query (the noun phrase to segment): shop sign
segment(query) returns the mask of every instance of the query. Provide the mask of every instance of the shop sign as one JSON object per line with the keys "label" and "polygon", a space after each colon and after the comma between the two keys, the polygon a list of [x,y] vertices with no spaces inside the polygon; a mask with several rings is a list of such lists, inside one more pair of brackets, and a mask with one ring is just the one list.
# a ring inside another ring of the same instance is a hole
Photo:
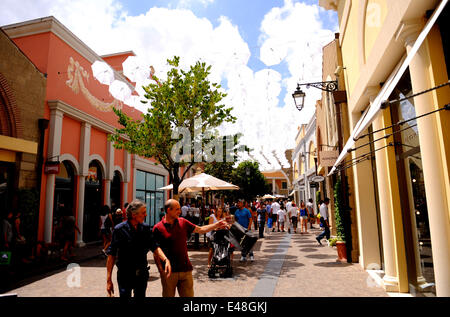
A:
{"label": "shop sign", "polygon": [[319,188],[319,184],[317,183],[312,182],[311,184],[310,182],[310,188]]}
{"label": "shop sign", "polygon": [[47,174],[59,174],[60,170],[60,162],[58,161],[55,162],[51,161],[46,161],[44,167],[44,173]]}
{"label": "shop sign", "polygon": [[90,168],[89,166],[88,175],[86,181],[91,184],[97,184],[99,183],[98,178],[98,174],[97,167],[93,166],[92,166]]}
{"label": "shop sign", "polygon": [[333,167],[335,163],[339,156],[339,152],[337,151],[320,151],[319,154],[320,162],[321,166],[326,167]]}
{"label": "shop sign", "polygon": [[320,182],[323,182],[325,178],[323,176],[319,175],[312,177],[312,182],[318,182],[316,183]]}

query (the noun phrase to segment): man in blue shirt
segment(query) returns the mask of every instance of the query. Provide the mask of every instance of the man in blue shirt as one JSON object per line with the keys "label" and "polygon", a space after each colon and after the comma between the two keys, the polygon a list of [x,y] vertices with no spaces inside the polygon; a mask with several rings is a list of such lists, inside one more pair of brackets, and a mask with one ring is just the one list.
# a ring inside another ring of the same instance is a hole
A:
{"label": "man in blue shirt", "polygon": [[[244,200],[239,200],[237,205],[238,209],[236,210],[235,215],[234,214],[236,220],[240,225],[249,230],[251,229],[252,220],[252,216],[249,210],[245,208],[244,207]],[[242,251],[241,258],[240,262],[242,262],[246,261],[246,257],[247,255],[244,251]],[[250,259],[253,263],[254,259],[253,251],[251,251],[247,254],[249,255],[250,255]]]}
{"label": "man in blue shirt", "polygon": [[113,230],[112,241],[107,251],[108,256],[107,263],[107,292],[110,297],[114,294],[114,288],[112,280],[112,274],[115,263],[118,269],[117,278],[119,293],[121,298],[130,298],[133,290],[135,297],[145,297],[149,275],[148,270],[147,252],[152,251],[155,257],[165,264],[165,273],[168,278],[171,274],[171,265],[169,260],[156,241],[148,225],[144,223],[146,216],[146,204],[136,199],[127,206],[127,221],[119,224]]}

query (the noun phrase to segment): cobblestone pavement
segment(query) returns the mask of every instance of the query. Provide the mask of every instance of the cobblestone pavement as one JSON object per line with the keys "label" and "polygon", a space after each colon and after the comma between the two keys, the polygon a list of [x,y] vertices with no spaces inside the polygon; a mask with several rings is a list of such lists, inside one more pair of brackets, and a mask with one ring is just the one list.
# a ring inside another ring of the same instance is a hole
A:
{"label": "cobblestone pavement", "polygon": [[[189,251],[189,255],[194,268],[194,291],[196,297],[250,297],[254,296],[277,297],[379,297],[388,295],[382,288],[378,286],[358,264],[353,264],[336,262],[336,250],[325,245],[321,246],[315,241],[315,235],[319,233],[319,229],[312,229],[309,234],[290,234],[286,232],[271,232],[258,241],[254,248],[255,262],[239,262],[241,252],[235,252],[233,262],[234,274],[232,278],[224,279],[220,278],[210,279],[207,274],[207,250]],[[100,256],[78,264],[70,264],[68,268],[52,272],[23,282],[21,287],[12,290],[7,293],[14,293],[21,297],[106,297],[106,260]],[[149,253],[150,275],[147,291],[147,297],[161,297],[160,279],[151,253]],[[113,278],[117,297],[118,296],[115,272]]]}

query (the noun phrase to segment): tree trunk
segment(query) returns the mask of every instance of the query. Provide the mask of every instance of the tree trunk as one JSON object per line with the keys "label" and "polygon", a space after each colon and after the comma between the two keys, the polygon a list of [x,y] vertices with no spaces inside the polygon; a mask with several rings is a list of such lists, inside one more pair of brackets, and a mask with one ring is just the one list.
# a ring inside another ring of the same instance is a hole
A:
{"label": "tree trunk", "polygon": [[173,171],[173,177],[172,181],[173,187],[173,199],[177,200],[178,202],[179,196],[179,186],[181,183],[181,181],[179,175],[179,164],[174,164]]}

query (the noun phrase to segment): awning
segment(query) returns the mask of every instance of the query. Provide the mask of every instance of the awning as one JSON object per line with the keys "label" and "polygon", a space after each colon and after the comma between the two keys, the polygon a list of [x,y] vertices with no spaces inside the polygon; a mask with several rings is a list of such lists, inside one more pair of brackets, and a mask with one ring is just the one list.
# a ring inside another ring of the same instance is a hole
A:
{"label": "awning", "polygon": [[288,195],[291,196],[295,194],[295,190],[294,190]]}
{"label": "awning", "polygon": [[410,63],[422,44],[449,0],[442,0],[440,4],[431,17],[418,37],[407,57],[403,59],[383,86],[377,97],[356,125],[347,142],[335,163],[328,176],[332,175],[347,155],[349,150],[353,147],[359,136],[368,128],[380,111],[382,106],[383,102],[387,100],[403,75]]}

